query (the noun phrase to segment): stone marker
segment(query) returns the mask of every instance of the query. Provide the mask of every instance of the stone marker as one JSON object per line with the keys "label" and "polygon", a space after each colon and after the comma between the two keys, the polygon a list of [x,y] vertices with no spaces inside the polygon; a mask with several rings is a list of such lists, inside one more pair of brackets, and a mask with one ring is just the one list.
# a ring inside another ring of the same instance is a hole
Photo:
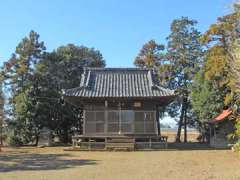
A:
{"label": "stone marker", "polygon": [[52,144],[52,131],[49,129],[45,127],[41,129],[40,132],[38,144],[38,148],[39,147],[51,146]]}

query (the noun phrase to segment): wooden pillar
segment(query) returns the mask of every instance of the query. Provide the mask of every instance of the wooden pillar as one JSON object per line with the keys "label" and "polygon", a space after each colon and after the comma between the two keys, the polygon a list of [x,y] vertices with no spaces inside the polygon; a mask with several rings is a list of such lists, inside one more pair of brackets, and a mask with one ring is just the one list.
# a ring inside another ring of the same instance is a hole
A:
{"label": "wooden pillar", "polygon": [[83,110],[83,121],[82,125],[83,123],[82,128],[83,126],[82,130],[83,128],[82,133],[83,135],[86,134],[86,110]]}
{"label": "wooden pillar", "polygon": [[3,136],[2,138],[3,134],[3,126],[1,122],[0,127],[0,150],[1,152],[1,147],[3,144]]}
{"label": "wooden pillar", "polygon": [[212,136],[212,126],[210,124],[209,127],[210,132],[208,133],[210,133],[209,136],[209,141],[208,144],[209,142],[211,146],[211,141],[210,143]]}
{"label": "wooden pillar", "polygon": [[107,134],[108,132],[108,102],[109,101],[105,100],[104,111],[104,133]]}
{"label": "wooden pillar", "polygon": [[215,144],[217,137],[215,126],[213,126],[214,130],[213,128],[214,134],[214,139],[213,137],[214,143],[213,143],[215,147]]}
{"label": "wooden pillar", "polygon": [[156,115],[157,127],[157,131],[159,137],[161,134],[160,124],[159,113],[159,108],[157,105],[156,110]]}
{"label": "wooden pillar", "polygon": [[83,110],[82,108],[79,108],[78,112],[79,110],[78,114],[79,112],[79,118],[78,116],[79,120],[79,128],[78,126],[79,130],[79,134],[83,134],[83,132],[84,126],[83,128],[84,124],[84,121],[83,123],[84,119],[84,115]]}
{"label": "wooden pillar", "polygon": [[3,145],[3,140],[2,135],[3,137],[2,133],[3,135],[3,126],[1,122],[0,127],[0,132],[1,130],[0,135],[0,139],[1,137],[0,144],[0,151],[1,153],[1,148]]}
{"label": "wooden pillar", "polygon": [[119,117],[119,130],[118,134],[121,135],[122,131],[121,133],[121,102],[118,103]]}

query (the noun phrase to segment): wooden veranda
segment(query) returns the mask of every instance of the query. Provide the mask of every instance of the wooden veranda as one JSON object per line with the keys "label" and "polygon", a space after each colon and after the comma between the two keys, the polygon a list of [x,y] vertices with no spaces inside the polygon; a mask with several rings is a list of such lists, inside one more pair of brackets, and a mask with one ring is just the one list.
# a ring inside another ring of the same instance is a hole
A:
{"label": "wooden veranda", "polygon": [[136,136],[111,136],[113,137],[107,136],[89,136],[80,135],[76,136],[73,136],[73,148],[78,148],[84,150],[118,150],[125,149],[129,150],[144,149],[152,149],[167,148],[168,146],[167,139],[169,138],[166,136],[142,136],[144,135]]}

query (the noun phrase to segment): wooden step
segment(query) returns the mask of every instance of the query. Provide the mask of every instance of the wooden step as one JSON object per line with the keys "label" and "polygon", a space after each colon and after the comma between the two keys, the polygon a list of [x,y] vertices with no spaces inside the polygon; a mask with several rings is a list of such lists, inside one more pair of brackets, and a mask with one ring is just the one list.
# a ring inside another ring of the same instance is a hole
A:
{"label": "wooden step", "polygon": [[123,149],[128,150],[134,150],[134,143],[106,143],[106,149],[118,150],[122,149],[123,151]]}
{"label": "wooden step", "polygon": [[124,147],[116,147],[111,150],[118,151],[134,151],[134,148]]}
{"label": "wooden step", "polygon": [[136,141],[132,138],[108,138],[107,141],[107,143],[133,143]]}

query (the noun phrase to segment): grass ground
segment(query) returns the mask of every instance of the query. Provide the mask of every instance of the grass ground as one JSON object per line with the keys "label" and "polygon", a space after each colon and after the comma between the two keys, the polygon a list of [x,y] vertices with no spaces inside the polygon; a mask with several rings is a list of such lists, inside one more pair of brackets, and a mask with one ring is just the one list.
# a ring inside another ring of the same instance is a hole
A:
{"label": "grass ground", "polygon": [[39,148],[25,148],[14,149],[10,148],[3,148],[0,154],[0,180],[91,180],[95,179],[100,180],[174,180],[194,180],[198,179],[200,180],[211,179],[236,180],[240,179],[240,160],[238,155],[228,150],[177,150],[155,151],[123,152],[89,152],[63,151],[63,147]]}

